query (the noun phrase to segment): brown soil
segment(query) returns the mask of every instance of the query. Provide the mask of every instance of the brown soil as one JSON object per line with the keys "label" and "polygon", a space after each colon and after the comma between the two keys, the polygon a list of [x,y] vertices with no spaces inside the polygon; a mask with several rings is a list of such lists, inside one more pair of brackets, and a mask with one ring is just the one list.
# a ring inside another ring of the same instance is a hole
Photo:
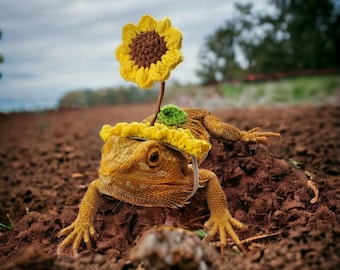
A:
{"label": "brown soil", "polygon": [[[247,230],[237,230],[240,239],[246,239],[245,250],[240,253],[234,250],[232,240],[223,254],[219,253],[218,240],[207,244],[189,233],[181,234],[184,251],[178,253],[173,247],[167,251],[173,255],[173,261],[166,260],[156,245],[154,250],[143,249],[147,243],[140,241],[142,234],[158,234],[159,243],[170,246],[171,234],[184,232],[147,231],[157,225],[171,225],[193,231],[200,229],[209,216],[204,190],[199,190],[190,203],[182,209],[148,208],[135,206],[120,202],[102,194],[95,224],[99,236],[92,250],[87,251],[83,245],[80,249],[80,257],[74,259],[69,249],[59,257],[54,253],[60,241],[56,235],[59,230],[68,225],[76,218],[79,204],[90,181],[96,178],[102,142],[97,133],[103,124],[124,121],[139,121],[153,112],[155,104],[55,111],[40,113],[21,113],[0,115],[0,162],[1,166],[0,213],[0,223],[9,225],[8,213],[14,225],[13,229],[0,228],[0,268],[9,269],[136,269],[142,260],[142,267],[149,269],[243,269],[335,269],[340,266],[340,139],[340,107],[314,107],[235,109],[214,112],[223,120],[245,130],[258,126],[264,130],[280,132],[283,139],[270,139],[269,146],[263,145],[212,141],[213,148],[203,167],[214,171],[220,179],[228,199],[229,208],[233,216],[249,226]],[[320,193],[316,203],[311,202],[315,195],[307,183],[316,183]],[[137,256],[138,250],[143,250],[142,257]]]}

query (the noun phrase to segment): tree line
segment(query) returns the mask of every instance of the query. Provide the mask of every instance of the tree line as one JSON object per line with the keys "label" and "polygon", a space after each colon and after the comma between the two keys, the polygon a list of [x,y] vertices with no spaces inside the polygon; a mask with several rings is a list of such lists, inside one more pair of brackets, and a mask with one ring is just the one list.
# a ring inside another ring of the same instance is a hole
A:
{"label": "tree line", "polygon": [[96,90],[84,89],[77,90],[68,92],[59,100],[58,105],[59,108],[90,107],[100,105],[129,104],[136,103],[142,103],[151,102],[157,100],[158,93],[152,90],[146,91],[142,91],[136,87],[132,86],[131,87],[105,88]]}
{"label": "tree line", "polygon": [[[235,12],[233,17],[227,19],[223,25],[206,38],[199,55],[199,66],[196,72],[203,84],[215,83],[222,80],[239,79],[250,73],[263,73],[332,68],[340,69],[340,0],[267,0],[270,13],[254,12],[253,4],[235,4]],[[241,60],[236,57],[241,56]]]}

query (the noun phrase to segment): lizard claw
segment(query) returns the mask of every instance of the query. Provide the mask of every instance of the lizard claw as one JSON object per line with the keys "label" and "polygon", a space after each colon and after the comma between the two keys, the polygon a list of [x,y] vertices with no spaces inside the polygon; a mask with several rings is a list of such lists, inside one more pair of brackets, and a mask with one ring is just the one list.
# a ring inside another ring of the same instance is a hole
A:
{"label": "lizard claw", "polygon": [[242,141],[249,142],[256,142],[267,143],[268,136],[269,137],[280,137],[281,139],[281,135],[279,133],[271,132],[262,132],[260,128],[256,127],[247,131],[241,131],[241,136],[240,140]]}
{"label": "lizard claw", "polygon": [[59,232],[57,236],[60,237],[67,235],[67,236],[62,242],[57,249],[57,255],[61,254],[65,248],[73,243],[72,248],[74,257],[78,257],[78,249],[83,239],[87,247],[87,249],[91,249],[92,248],[91,239],[96,240],[97,238],[97,234],[92,224],[84,223],[85,222],[80,222],[76,219],[71,225],[65,228]]}
{"label": "lizard claw", "polygon": [[223,250],[227,243],[227,233],[232,238],[236,245],[240,247],[241,245],[239,238],[235,232],[233,228],[234,227],[239,228],[243,228],[247,227],[230,215],[229,211],[225,211],[227,212],[223,215],[212,215],[209,219],[209,220],[205,222],[204,227],[205,229],[209,231],[207,236],[206,236],[205,240],[210,241],[218,232],[220,236],[221,247],[221,251],[223,254]]}

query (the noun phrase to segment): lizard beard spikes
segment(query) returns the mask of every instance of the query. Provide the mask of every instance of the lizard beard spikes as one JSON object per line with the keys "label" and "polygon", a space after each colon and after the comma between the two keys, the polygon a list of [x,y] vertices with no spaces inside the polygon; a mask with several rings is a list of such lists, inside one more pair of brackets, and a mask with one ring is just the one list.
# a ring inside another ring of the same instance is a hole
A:
{"label": "lizard beard spikes", "polygon": [[[154,206],[175,208],[182,207],[187,204],[187,200],[191,198],[194,193],[193,186],[196,186],[190,178],[183,179],[167,184],[160,184],[154,185],[137,183],[133,184],[128,184],[122,179],[112,179],[112,177],[105,175],[101,175],[101,179],[104,185],[106,192],[116,199],[135,205],[150,207],[156,207]],[[114,187],[107,183],[112,183],[113,180],[115,183]]]}

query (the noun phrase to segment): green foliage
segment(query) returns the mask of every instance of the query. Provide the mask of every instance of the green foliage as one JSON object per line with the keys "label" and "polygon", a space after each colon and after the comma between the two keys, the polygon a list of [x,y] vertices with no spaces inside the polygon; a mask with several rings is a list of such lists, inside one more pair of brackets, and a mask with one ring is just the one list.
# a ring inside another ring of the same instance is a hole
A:
{"label": "green foliage", "polygon": [[135,87],[126,88],[122,87],[120,88],[110,88],[95,90],[88,90],[90,89],[72,91],[67,93],[60,99],[58,104],[60,108],[79,107],[89,107],[101,105],[127,104],[136,103],[140,103],[154,101],[157,99],[157,93],[152,90],[142,90]]}
{"label": "green foliage", "polygon": [[207,236],[209,234],[207,232],[202,229],[198,230],[197,229],[194,233],[201,238],[203,238]]}
{"label": "green foliage", "polygon": [[314,1],[316,0],[300,1],[283,1],[271,0],[270,2],[276,9],[278,15],[269,15],[260,17],[261,24],[269,24],[273,27],[267,32],[261,47],[256,49],[255,55],[261,53],[266,52],[266,59],[258,63],[255,69],[264,72],[269,72],[273,70],[310,69],[316,69],[339,66],[340,61],[339,56],[339,41],[340,33],[339,29],[340,17],[340,10],[332,0]]}
{"label": "green foliage", "polygon": [[5,225],[7,224],[0,223],[0,228],[6,230],[12,230],[14,228],[13,224]]}
{"label": "green foliage", "polygon": [[295,168],[298,169],[303,169],[303,165],[299,162],[293,159],[289,159],[288,162],[289,163]]}
{"label": "green foliage", "polygon": [[340,87],[340,76],[319,76],[307,77],[309,76],[286,79],[276,82],[257,82],[249,83],[223,84],[221,88],[224,96],[229,102],[239,106],[253,104],[253,105],[270,104],[298,104],[307,102],[320,103],[324,102],[332,95],[339,91]]}
{"label": "green foliage", "polygon": [[[199,54],[200,64],[197,74],[201,79],[203,84],[213,83],[222,80],[239,79],[246,73],[268,73],[272,72],[311,69],[319,69],[333,67],[340,68],[340,5],[334,0],[309,0],[303,1],[299,0],[291,1],[268,0],[268,5],[275,11],[267,14],[254,12],[252,4],[236,4],[234,16],[227,19],[223,25],[207,38]],[[244,57],[242,68],[236,58],[238,53]]]}
{"label": "green foliage", "polygon": [[249,13],[253,5],[249,4],[243,5],[239,4],[235,6],[239,12],[239,15],[232,19],[226,21],[224,26],[220,27],[211,35],[206,38],[204,45],[199,54],[200,64],[200,68],[196,70],[196,74],[201,78],[203,84],[210,84],[227,79],[231,79],[238,76],[241,70],[239,63],[236,60],[235,44],[239,44],[242,31],[250,29],[250,24],[249,17],[243,16],[240,13],[244,15]]}
{"label": "green foliage", "polygon": [[10,214],[6,214],[6,218],[7,217],[9,221],[9,225],[8,225],[1,223],[0,224],[0,229],[5,230],[12,230],[14,227],[14,225],[9,215]]}

